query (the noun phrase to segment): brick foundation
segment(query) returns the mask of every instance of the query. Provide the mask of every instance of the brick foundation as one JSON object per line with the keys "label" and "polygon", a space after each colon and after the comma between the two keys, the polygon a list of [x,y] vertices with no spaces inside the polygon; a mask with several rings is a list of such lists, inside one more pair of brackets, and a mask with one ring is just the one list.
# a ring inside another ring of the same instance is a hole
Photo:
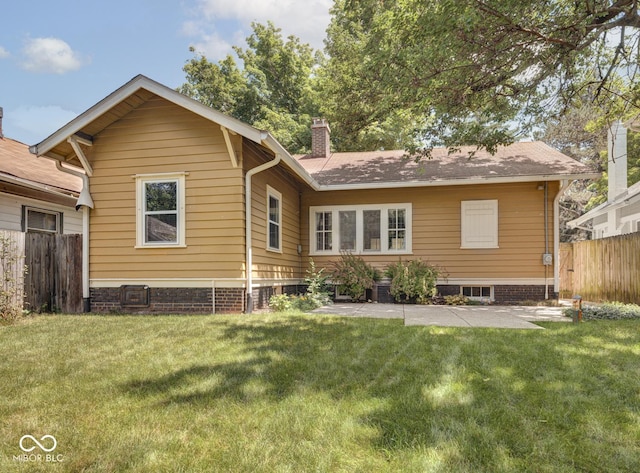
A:
{"label": "brick foundation", "polygon": [[[91,312],[100,313],[162,314],[210,314],[214,312],[213,303],[213,292],[211,288],[150,288],[148,305],[129,305],[122,300],[122,288],[91,288]],[[244,288],[215,288],[215,313],[242,313],[244,309]]]}
{"label": "brick foundation", "polygon": [[[535,301],[537,302],[545,300],[545,285],[539,285],[531,286],[527,285],[494,285],[494,302],[498,304],[511,304],[515,305],[530,301]],[[390,294],[390,285],[378,285],[376,288],[378,302],[383,303],[395,303],[394,297]],[[461,285],[437,285],[438,294],[443,296],[452,295],[457,295],[461,293]],[[558,294],[553,292],[552,285],[549,289],[549,298],[557,298]]]}

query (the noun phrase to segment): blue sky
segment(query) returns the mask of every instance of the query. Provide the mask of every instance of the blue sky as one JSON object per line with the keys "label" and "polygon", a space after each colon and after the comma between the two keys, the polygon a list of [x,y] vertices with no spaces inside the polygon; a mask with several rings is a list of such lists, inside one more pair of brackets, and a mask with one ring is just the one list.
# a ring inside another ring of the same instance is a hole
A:
{"label": "blue sky", "polygon": [[186,80],[182,67],[193,57],[188,48],[192,46],[213,61],[230,54],[232,45],[246,46],[244,40],[251,32],[250,23],[254,21],[265,23],[270,19],[286,35],[294,34],[316,48],[322,48],[332,0],[113,0],[107,2],[90,0],[24,0],[8,2],[2,7],[0,38],[0,107],[4,108],[3,135],[29,145],[36,144],[138,74],[143,74],[172,88],[181,85]]}

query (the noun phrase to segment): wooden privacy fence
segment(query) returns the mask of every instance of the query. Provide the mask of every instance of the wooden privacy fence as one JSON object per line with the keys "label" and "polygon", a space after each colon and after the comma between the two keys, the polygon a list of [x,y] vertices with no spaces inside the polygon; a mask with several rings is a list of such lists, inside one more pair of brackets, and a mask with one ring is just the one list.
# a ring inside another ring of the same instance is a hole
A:
{"label": "wooden privacy fence", "polygon": [[583,300],[592,301],[616,301],[640,304],[640,232],[624,235],[595,240],[560,244],[560,297],[582,296]]}
{"label": "wooden privacy fence", "polygon": [[18,289],[14,298],[15,302],[22,302],[25,309],[37,312],[50,312],[79,313],[83,311],[82,288],[82,234],[59,235],[32,233],[24,233],[12,231],[0,231],[0,238],[4,241],[11,240],[12,255],[2,259],[13,262],[9,272],[2,268],[4,275],[3,284],[8,286],[10,278]]}

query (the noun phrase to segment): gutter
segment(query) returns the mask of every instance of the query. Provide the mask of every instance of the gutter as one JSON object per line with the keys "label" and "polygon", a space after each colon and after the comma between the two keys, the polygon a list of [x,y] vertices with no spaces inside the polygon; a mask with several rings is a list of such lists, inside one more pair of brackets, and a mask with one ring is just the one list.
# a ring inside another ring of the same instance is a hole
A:
{"label": "gutter", "polygon": [[48,193],[49,194],[66,199],[68,199],[72,201],[75,197],[75,192],[71,191],[67,193],[57,190],[52,189],[49,185],[39,184],[39,183],[0,172],[0,180],[32,189]]}
{"label": "gutter", "polygon": [[246,308],[245,313],[252,313],[253,305],[252,295],[253,279],[252,271],[253,266],[252,261],[252,189],[251,185],[253,176],[272,167],[276,166],[281,160],[282,154],[276,149],[275,151],[268,143],[268,138],[271,136],[267,134],[262,141],[263,145],[275,152],[275,156],[273,160],[267,162],[248,171],[245,176],[245,249],[246,253],[245,258],[246,284]]}

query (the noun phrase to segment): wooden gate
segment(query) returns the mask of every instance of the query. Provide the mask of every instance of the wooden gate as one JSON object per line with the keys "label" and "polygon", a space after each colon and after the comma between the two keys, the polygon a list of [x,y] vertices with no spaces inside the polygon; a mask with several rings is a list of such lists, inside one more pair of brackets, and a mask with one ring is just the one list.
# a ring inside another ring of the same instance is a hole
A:
{"label": "wooden gate", "polygon": [[82,290],[82,235],[78,234],[62,235],[54,235],[34,233],[26,233],[25,238],[25,263],[27,270],[25,277],[25,308],[37,312],[81,313],[83,309]]}
{"label": "wooden gate", "polygon": [[615,301],[633,303],[640,303],[640,232],[589,241],[561,244],[560,271],[560,288],[561,296],[581,295],[584,300],[595,301]]}

